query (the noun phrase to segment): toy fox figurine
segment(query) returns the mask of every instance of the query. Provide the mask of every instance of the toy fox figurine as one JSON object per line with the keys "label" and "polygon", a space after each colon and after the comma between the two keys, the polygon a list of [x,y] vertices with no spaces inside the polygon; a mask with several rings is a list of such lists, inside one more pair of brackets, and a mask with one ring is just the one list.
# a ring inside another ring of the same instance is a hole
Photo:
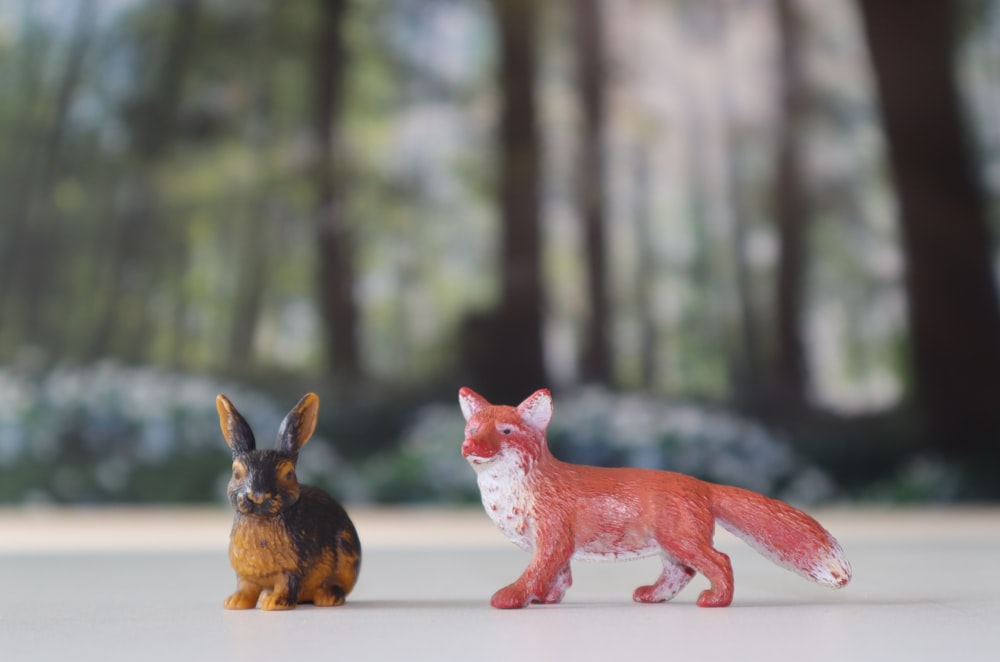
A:
{"label": "toy fox figurine", "polygon": [[554,411],[549,391],[540,389],[516,407],[491,404],[469,388],[461,388],[458,400],[467,423],[461,453],[476,471],[484,509],[501,531],[518,546],[533,553],[528,567],[516,581],[494,593],[490,604],[497,608],[520,608],[533,603],[559,603],[572,582],[570,566],[571,560],[631,560],[659,554],[664,568],[656,583],[636,588],[632,599],[649,603],[671,600],[700,571],[711,583],[698,597],[700,607],[723,607],[732,603],[734,584],[729,557],[712,546],[716,522],[777,564],[818,583],[837,588],[845,586],[851,578],[851,567],[837,541],[813,518],[787,504],[744,489],[713,484],[683,474],[649,469],[590,467],[561,462],[548,451],[545,433]]}
{"label": "toy fox figurine", "polygon": [[319,404],[319,397],[309,392],[288,414],[280,426],[276,450],[257,450],[253,433],[245,420],[225,395],[218,395],[216,401],[223,436],[232,450],[233,472],[228,487],[228,497],[236,512],[230,537],[229,558],[238,580],[237,590],[224,601],[226,609],[253,609],[260,598],[261,608],[267,610],[293,609],[298,603],[311,602],[318,606],[342,605],[356,582],[360,566],[361,550],[357,532],[343,507],[321,489],[298,484],[295,472],[298,453],[314,432]]}

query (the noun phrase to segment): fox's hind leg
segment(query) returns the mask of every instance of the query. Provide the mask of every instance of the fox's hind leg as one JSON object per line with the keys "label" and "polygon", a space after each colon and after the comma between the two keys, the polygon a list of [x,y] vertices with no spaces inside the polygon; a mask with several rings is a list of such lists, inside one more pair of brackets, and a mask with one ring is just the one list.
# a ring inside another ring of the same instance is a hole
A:
{"label": "fox's hind leg", "polygon": [[713,548],[709,542],[692,543],[691,541],[684,541],[679,544],[675,542],[674,547],[669,550],[671,554],[675,556],[681,564],[690,567],[704,575],[710,582],[710,588],[701,592],[697,601],[699,607],[723,607],[731,604],[733,596],[733,579],[731,563],[727,555]]}
{"label": "fox's hind leg", "polygon": [[730,605],[733,598],[734,588],[732,568],[729,557],[709,545],[701,550],[702,560],[698,561],[703,565],[699,569],[709,580],[711,584],[710,588],[701,592],[696,604],[701,607],[724,607]]}
{"label": "fox's hind leg", "polygon": [[637,602],[652,603],[668,601],[678,594],[691,580],[696,574],[694,569],[678,562],[665,553],[662,557],[663,571],[655,583],[651,585],[640,586],[633,592],[633,600]]}
{"label": "fox's hind leg", "polygon": [[697,601],[699,607],[723,607],[731,604],[733,596],[733,577],[731,564],[728,556],[712,547],[715,524],[711,511],[706,508],[699,508],[695,502],[688,502],[685,509],[676,513],[669,526],[661,528],[656,534],[656,540],[663,551],[673,557],[680,564],[701,573],[710,581],[710,588],[702,591]]}

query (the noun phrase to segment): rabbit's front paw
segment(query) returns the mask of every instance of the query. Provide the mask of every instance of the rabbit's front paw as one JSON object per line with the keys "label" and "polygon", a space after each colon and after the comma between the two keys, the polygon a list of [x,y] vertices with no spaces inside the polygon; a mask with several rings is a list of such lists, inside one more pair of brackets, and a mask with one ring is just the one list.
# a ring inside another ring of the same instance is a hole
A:
{"label": "rabbit's front paw", "polygon": [[259,594],[259,590],[256,591],[241,589],[231,595],[225,600],[223,605],[225,609],[253,609],[256,605]]}
{"label": "rabbit's front paw", "polygon": [[287,610],[296,608],[297,601],[292,599],[288,595],[272,592],[265,595],[261,600],[261,609],[266,610]]}

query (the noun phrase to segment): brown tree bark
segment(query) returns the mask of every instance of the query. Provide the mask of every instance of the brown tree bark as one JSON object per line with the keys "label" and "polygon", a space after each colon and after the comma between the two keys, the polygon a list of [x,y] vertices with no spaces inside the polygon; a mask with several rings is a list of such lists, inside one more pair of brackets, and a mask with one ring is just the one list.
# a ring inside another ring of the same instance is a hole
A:
{"label": "brown tree bark", "polygon": [[608,327],[610,312],[608,292],[605,221],[605,120],[606,112],[605,93],[605,54],[600,0],[583,0],[572,8],[575,20],[575,38],[578,93],[582,119],[581,152],[577,167],[577,197],[584,233],[585,248],[586,290],[590,308],[585,327],[581,360],[581,376],[584,381],[609,384],[613,381]]}
{"label": "brown tree bark", "polygon": [[499,126],[499,199],[502,233],[500,264],[502,285],[500,302],[495,310],[471,317],[466,324],[464,342],[465,369],[493,400],[516,402],[537,389],[548,385],[543,353],[539,213],[539,143],[536,126],[537,114],[534,88],[537,65],[535,38],[538,5],[532,0],[492,0],[498,33],[501,106]]}
{"label": "brown tree bark", "polygon": [[806,402],[809,377],[803,333],[803,317],[806,271],[806,244],[808,213],[805,186],[803,181],[800,140],[808,104],[802,61],[801,24],[792,0],[777,0],[775,4],[779,41],[780,81],[781,89],[775,185],[775,215],[779,245],[774,322],[776,340],[772,397],[780,408],[802,409]]}
{"label": "brown tree bark", "polygon": [[316,136],[317,148],[314,176],[317,199],[318,296],[326,331],[326,351],[330,372],[341,382],[351,381],[362,373],[358,337],[359,312],[354,296],[354,275],[352,238],[345,214],[340,128],[343,102],[344,71],[346,55],[342,26],[348,3],[344,0],[317,0],[319,22],[316,33],[314,131]]}
{"label": "brown tree bark", "polygon": [[859,4],[876,79],[888,147],[888,157],[898,197],[903,249],[905,254],[910,344],[916,403],[926,419],[932,445],[946,455],[971,460],[997,457],[1000,446],[1000,312],[992,267],[986,207],[966,137],[954,71],[956,3],[946,0],[912,0],[906,3],[860,0]]}

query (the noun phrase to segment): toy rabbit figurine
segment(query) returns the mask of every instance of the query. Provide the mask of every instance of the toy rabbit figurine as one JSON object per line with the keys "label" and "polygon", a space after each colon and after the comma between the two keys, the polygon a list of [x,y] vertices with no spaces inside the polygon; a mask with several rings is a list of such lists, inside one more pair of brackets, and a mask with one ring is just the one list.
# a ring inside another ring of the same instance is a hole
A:
{"label": "toy rabbit figurine", "polygon": [[321,489],[298,484],[295,471],[298,452],[314,433],[319,403],[319,397],[311,393],[304,396],[285,418],[279,428],[276,450],[257,450],[253,433],[245,420],[224,395],[218,395],[216,401],[223,436],[232,450],[233,472],[228,487],[228,497],[236,512],[230,537],[229,558],[238,578],[237,590],[223,602],[226,609],[249,609],[255,607],[262,593],[261,608],[267,610],[292,609],[299,603],[311,602],[319,606],[340,606],[354,586],[360,569],[361,549],[356,530],[343,507]]}
{"label": "toy rabbit figurine", "polygon": [[532,603],[558,603],[571,585],[571,560],[627,560],[660,555],[664,569],[655,583],[635,589],[633,600],[648,603],[670,600],[700,571],[712,584],[698,596],[697,605],[704,607],[724,607],[733,600],[733,576],[729,557],[712,547],[716,522],[777,564],[818,583],[837,588],[847,585],[852,570],[838,542],[814,519],[787,504],[744,489],[713,484],[678,473],[645,469],[588,467],[561,462],[548,451],[545,434],[553,412],[549,391],[540,389],[516,407],[493,405],[469,388],[461,388],[458,400],[467,423],[461,452],[476,471],[485,511],[508,538],[533,554],[528,567],[516,581],[493,594],[491,605],[498,608],[520,608]]}

